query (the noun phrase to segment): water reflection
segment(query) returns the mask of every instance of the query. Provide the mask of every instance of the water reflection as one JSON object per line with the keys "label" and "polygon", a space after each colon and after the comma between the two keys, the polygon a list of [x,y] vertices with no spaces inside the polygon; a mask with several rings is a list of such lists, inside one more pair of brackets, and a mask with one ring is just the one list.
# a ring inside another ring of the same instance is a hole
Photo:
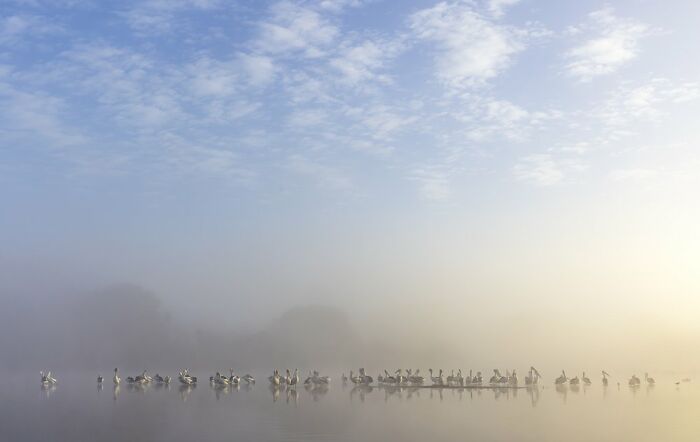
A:
{"label": "water reflection", "polygon": [[318,401],[329,392],[329,384],[319,384],[317,385],[305,385],[305,390],[311,394],[314,401]]}
{"label": "water reflection", "polygon": [[192,384],[186,385],[184,384],[179,387],[179,392],[182,402],[186,402],[190,395],[192,391],[196,389],[196,384]]}
{"label": "water reflection", "polygon": [[555,387],[555,391],[560,395],[563,400],[564,404],[565,403],[567,402],[567,398],[568,388],[566,385],[562,384],[557,384]]}
{"label": "water reflection", "polygon": [[527,390],[526,390],[531,401],[531,406],[534,408],[537,404],[540,398],[540,391],[539,387],[535,385],[527,386]]}
{"label": "water reflection", "polygon": [[119,395],[120,391],[120,386],[119,384],[115,384],[113,388],[113,400],[116,401]]}
{"label": "water reflection", "polygon": [[350,399],[352,400],[355,396],[359,396],[360,401],[363,402],[365,401],[365,396],[373,391],[374,387],[367,385],[359,385],[354,387],[350,391]]}
{"label": "water reflection", "polygon": [[41,384],[41,390],[44,394],[46,398],[49,398],[51,395],[56,389],[56,385],[54,384],[49,385],[45,385]]}

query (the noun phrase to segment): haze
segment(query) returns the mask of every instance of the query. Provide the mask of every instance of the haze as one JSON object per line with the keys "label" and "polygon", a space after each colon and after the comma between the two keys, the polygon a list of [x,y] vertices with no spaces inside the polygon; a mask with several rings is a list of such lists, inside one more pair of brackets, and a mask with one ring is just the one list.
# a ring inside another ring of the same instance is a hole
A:
{"label": "haze", "polygon": [[266,369],[294,364],[331,367],[368,366],[537,367],[690,372],[700,367],[700,300],[700,162],[698,29],[699,3],[691,1],[647,2],[470,1],[139,1],[121,2],[10,0],[0,10],[0,353],[5,368],[148,366],[208,367],[234,360],[239,366]]}

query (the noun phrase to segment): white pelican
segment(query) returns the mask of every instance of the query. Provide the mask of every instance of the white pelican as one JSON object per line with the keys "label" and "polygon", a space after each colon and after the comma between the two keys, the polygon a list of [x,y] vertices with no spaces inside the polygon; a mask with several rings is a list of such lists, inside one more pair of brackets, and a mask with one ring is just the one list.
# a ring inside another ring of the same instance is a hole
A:
{"label": "white pelican", "polygon": [[472,371],[472,369],[469,370],[469,374],[465,379],[465,384],[469,385],[470,384],[473,382]]}
{"label": "white pelican", "polygon": [[602,382],[603,386],[607,386],[608,384],[608,376],[610,376],[607,372],[603,370],[602,373]]}
{"label": "white pelican", "polygon": [[641,384],[640,379],[633,374],[631,378],[630,378],[628,382],[629,386],[638,386]]}
{"label": "white pelican", "polygon": [[575,386],[579,385],[580,381],[578,377],[578,376],[575,377],[569,380],[569,384]]}
{"label": "white pelican", "polygon": [[118,375],[118,369],[116,368],[115,367],[114,372],[113,381],[114,385],[119,385],[121,381],[120,377]]}
{"label": "white pelican", "polygon": [[455,382],[456,378],[454,372],[454,370],[451,370],[451,374],[447,376],[446,381],[448,385],[452,384]]}
{"label": "white pelican", "polygon": [[178,378],[181,383],[185,385],[192,385],[196,383],[198,378],[190,376],[187,369],[183,371],[179,372],[179,374]]}
{"label": "white pelican", "polygon": [[565,374],[565,372],[566,371],[562,370],[562,374],[558,377],[556,378],[555,383],[557,385],[561,385],[566,383],[568,379]]}
{"label": "white pelican", "polygon": [[269,381],[275,386],[279,386],[281,382],[281,378],[277,369],[275,369],[272,376],[268,377]]}
{"label": "white pelican", "polygon": [[294,373],[291,377],[289,383],[289,385],[294,386],[298,385],[300,381],[300,377],[298,373],[298,369],[295,369]]}
{"label": "white pelican", "polygon": [[409,380],[410,383],[418,385],[422,385],[424,382],[424,377],[419,375],[420,371],[418,368],[414,374],[408,376]]}
{"label": "white pelican", "polygon": [[650,385],[654,385],[655,383],[655,382],[654,378],[649,377],[647,372],[646,374],[645,372],[645,378],[646,382]]}
{"label": "white pelican", "polygon": [[355,376],[353,376],[353,372],[351,369],[350,374],[350,379],[352,383],[356,384],[360,384],[362,383],[362,379],[361,375]]}
{"label": "white pelican", "polygon": [[157,373],[154,377],[154,381],[159,384],[169,384],[171,379],[169,376],[163,377]]}
{"label": "white pelican", "polygon": [[373,378],[371,376],[367,375],[364,368],[360,368],[359,371],[360,375],[362,379],[362,383],[366,385],[370,384],[373,382]]}
{"label": "white pelican", "polygon": [[511,376],[508,378],[509,382],[509,384],[513,386],[517,386],[518,382],[517,374],[515,369],[513,369]]}
{"label": "white pelican", "polygon": [[586,375],[585,370],[582,375],[582,380],[585,385],[591,385],[591,381]]}
{"label": "white pelican", "polygon": [[53,378],[50,371],[45,374],[44,373],[43,371],[40,371],[41,381],[42,385],[53,385],[56,383],[56,379]]}
{"label": "white pelican", "polygon": [[433,385],[442,386],[444,385],[443,372],[442,368],[439,370],[439,374],[437,377],[433,376],[433,372],[432,367],[429,371],[431,379]]}
{"label": "white pelican", "polygon": [[234,371],[231,367],[229,370],[230,374],[229,381],[231,384],[238,385],[240,382],[240,377],[234,374]]}
{"label": "white pelican", "polygon": [[252,375],[248,374],[245,374],[242,379],[246,381],[248,384],[255,383],[255,379]]}
{"label": "white pelican", "polygon": [[146,374],[146,370],[144,370],[142,374],[137,376],[134,378],[133,379],[134,383],[144,384],[149,382],[150,376],[149,378]]}
{"label": "white pelican", "polygon": [[100,375],[98,375],[97,379],[97,383],[100,384],[104,383],[103,382],[103,377]]}

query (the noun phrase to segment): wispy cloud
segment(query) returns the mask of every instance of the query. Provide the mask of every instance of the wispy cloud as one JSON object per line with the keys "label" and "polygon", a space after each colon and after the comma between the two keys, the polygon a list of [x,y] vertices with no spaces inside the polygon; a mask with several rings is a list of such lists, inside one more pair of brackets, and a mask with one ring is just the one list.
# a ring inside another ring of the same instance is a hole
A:
{"label": "wispy cloud", "polygon": [[437,78],[450,87],[461,87],[478,85],[498,75],[511,64],[513,56],[525,48],[521,36],[513,29],[493,22],[475,10],[471,2],[442,2],[430,8],[418,11],[410,17],[410,27],[419,39],[435,42],[439,48],[435,57]]}
{"label": "wispy cloud", "polygon": [[566,57],[568,61],[566,68],[569,74],[583,81],[588,81],[595,77],[615,72],[627,63],[636,58],[640,51],[639,44],[640,40],[650,34],[653,30],[647,25],[634,19],[617,17],[612,8],[607,7],[589,14],[589,22],[573,29],[578,33],[586,34],[590,32],[595,34],[567,52]]}
{"label": "wispy cloud", "polygon": [[520,0],[489,0],[488,5],[488,9],[492,15],[496,17],[500,17],[504,15],[505,11],[508,7],[512,6],[520,2]]}
{"label": "wispy cloud", "polygon": [[132,8],[128,9],[121,14],[132,29],[142,34],[167,33],[176,30],[178,22],[176,19],[178,14],[185,13],[192,10],[212,10],[220,7],[225,3],[220,0],[145,0],[136,3]]}
{"label": "wispy cloud", "polygon": [[254,50],[266,54],[283,55],[300,55],[313,58],[322,56],[339,34],[339,29],[319,12],[311,8],[289,1],[284,1],[274,4],[271,8],[269,18],[258,25],[258,37],[253,43]]}
{"label": "wispy cloud", "polygon": [[15,46],[49,35],[64,32],[64,28],[56,22],[39,15],[15,14],[12,15],[0,16],[0,45],[11,45]]}
{"label": "wispy cloud", "polygon": [[513,171],[516,179],[531,182],[539,186],[551,186],[559,183],[566,177],[561,167],[550,154],[533,154],[523,158],[514,166]]}

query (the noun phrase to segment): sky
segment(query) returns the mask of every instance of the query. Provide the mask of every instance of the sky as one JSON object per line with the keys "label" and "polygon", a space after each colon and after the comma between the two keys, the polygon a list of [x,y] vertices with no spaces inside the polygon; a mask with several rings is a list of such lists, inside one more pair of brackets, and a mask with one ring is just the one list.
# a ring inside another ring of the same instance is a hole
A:
{"label": "sky", "polygon": [[[600,1],[490,0],[473,1],[373,0],[244,1],[204,0],[3,0],[0,4],[0,258],[3,293],[53,296],[118,283],[133,283],[156,292],[174,314],[189,321],[250,330],[297,304],[335,305],[375,325],[375,333],[436,336],[459,342],[472,335],[503,342],[524,334],[558,343],[580,343],[593,352],[600,343],[662,353],[668,341],[676,342],[675,362],[700,364],[700,355],[680,350],[700,338],[697,322],[700,261],[700,130],[697,118],[700,112],[699,3],[694,1]],[[389,331],[376,325],[396,322]]]}

